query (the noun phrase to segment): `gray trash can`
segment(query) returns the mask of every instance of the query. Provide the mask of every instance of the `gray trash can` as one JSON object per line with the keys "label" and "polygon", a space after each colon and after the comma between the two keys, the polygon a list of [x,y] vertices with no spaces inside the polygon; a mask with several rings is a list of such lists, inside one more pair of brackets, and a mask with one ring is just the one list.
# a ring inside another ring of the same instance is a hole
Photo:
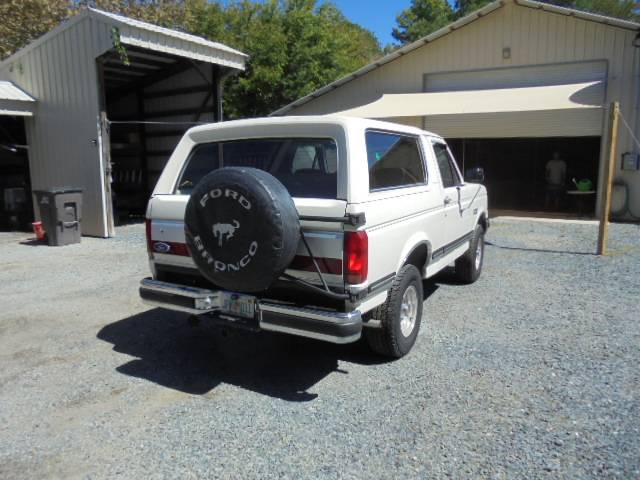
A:
{"label": "gray trash can", "polygon": [[81,221],[82,199],[82,190],[75,188],[54,188],[49,190],[35,190],[36,201],[39,207],[42,223],[48,239],[49,246],[58,246],[79,243],[81,238]]}

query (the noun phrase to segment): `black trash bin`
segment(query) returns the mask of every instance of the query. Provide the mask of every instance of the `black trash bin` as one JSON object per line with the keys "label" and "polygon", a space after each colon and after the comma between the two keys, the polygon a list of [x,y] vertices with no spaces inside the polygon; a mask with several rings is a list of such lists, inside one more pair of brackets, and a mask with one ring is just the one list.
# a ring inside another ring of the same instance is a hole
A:
{"label": "black trash bin", "polygon": [[82,189],[74,188],[54,188],[49,190],[35,190],[36,201],[39,207],[42,222],[50,246],[61,246],[80,242],[81,232]]}

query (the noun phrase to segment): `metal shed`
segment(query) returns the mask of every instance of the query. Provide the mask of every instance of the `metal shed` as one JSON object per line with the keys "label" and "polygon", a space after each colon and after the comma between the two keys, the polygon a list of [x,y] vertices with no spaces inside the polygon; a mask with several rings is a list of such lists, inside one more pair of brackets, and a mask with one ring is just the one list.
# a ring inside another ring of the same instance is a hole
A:
{"label": "metal shed", "polygon": [[[173,148],[185,130],[194,123],[220,121],[222,117],[222,86],[226,77],[243,70],[247,56],[225,45],[187,34],[88,7],[78,14],[0,63],[0,116],[24,115],[31,184],[32,190],[64,186],[81,187],[84,193],[83,233],[103,237],[114,235],[114,217],[119,213],[143,214],[148,195]],[[17,110],[6,102],[25,104],[30,104],[28,109]],[[12,99],[10,95],[21,91],[30,100]]]}
{"label": "metal shed", "polygon": [[[627,191],[625,212],[622,192],[617,210],[620,218],[640,218],[640,142],[640,83],[640,24],[529,0],[497,0],[461,19],[277,110],[273,115],[297,115],[339,113],[370,118],[380,118],[421,127],[443,135],[450,143],[462,168],[481,166],[485,168],[493,206],[503,203],[506,210],[538,211],[545,195],[545,164],[557,150],[567,161],[569,173],[567,189],[571,188],[571,175],[601,182],[606,146],[602,133],[606,131],[607,105],[618,100],[625,121],[620,130],[615,176],[620,192]],[[590,196],[594,212],[597,193]],[[567,205],[571,201],[567,191]]]}

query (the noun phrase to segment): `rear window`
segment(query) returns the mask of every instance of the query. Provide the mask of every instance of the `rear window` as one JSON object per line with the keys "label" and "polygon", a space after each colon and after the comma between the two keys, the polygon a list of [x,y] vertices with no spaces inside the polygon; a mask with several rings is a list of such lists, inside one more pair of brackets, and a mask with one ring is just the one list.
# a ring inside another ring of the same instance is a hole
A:
{"label": "rear window", "polygon": [[293,197],[312,198],[328,198],[333,199],[337,197],[337,149],[335,141],[331,139],[270,138],[266,139],[250,139],[202,144],[195,146],[190,154],[176,187],[175,194],[190,194],[196,184],[209,172],[222,167],[237,166],[257,168],[268,172],[279,179]]}
{"label": "rear window", "polygon": [[366,143],[369,172],[369,182],[370,190],[408,186],[425,183],[426,179],[425,171],[418,141],[416,137],[390,133],[373,131],[366,131]]}

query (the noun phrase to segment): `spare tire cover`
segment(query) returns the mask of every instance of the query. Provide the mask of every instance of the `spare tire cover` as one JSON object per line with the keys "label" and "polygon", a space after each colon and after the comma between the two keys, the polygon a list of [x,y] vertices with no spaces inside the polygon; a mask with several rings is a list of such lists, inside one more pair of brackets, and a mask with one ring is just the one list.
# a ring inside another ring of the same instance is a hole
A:
{"label": "spare tire cover", "polygon": [[255,168],[225,167],[207,174],[196,186],[192,192],[185,213],[185,238],[192,257],[201,273],[218,287],[237,292],[259,292],[265,290],[284,272],[295,256],[300,234],[299,218],[293,201],[286,188],[275,177],[264,171]]}

